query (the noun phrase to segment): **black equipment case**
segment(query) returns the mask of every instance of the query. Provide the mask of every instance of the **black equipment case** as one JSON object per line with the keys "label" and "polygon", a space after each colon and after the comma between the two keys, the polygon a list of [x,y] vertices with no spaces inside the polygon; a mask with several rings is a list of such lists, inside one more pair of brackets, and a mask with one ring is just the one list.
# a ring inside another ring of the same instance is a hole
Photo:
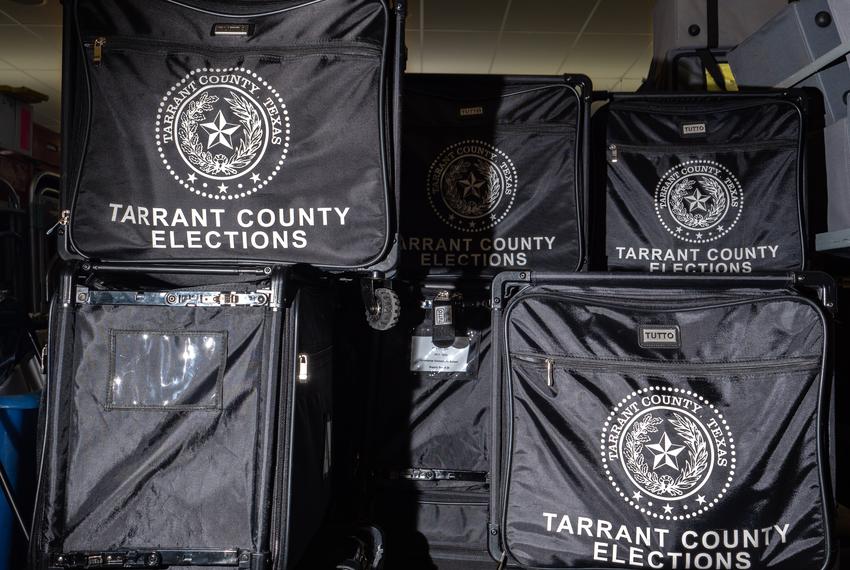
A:
{"label": "black equipment case", "polygon": [[805,204],[805,102],[801,92],[745,94],[614,94],[606,109],[598,113],[598,120],[606,125],[607,169],[598,169],[606,198],[606,259],[594,268],[659,272],[741,273],[800,270],[806,266],[808,241]]}
{"label": "black equipment case", "polygon": [[584,201],[587,172],[590,81],[585,77],[501,77],[420,75],[406,78],[403,165],[402,264],[393,286],[400,297],[401,321],[394,329],[376,335],[368,446],[376,520],[387,532],[387,567],[392,568],[472,568],[477,563],[492,566],[487,550],[489,439],[491,384],[489,283],[503,266],[519,269],[530,266],[567,271],[579,270],[584,260]]}
{"label": "black equipment case", "polygon": [[544,270],[573,271],[584,264],[584,203],[587,190],[590,79],[577,75],[543,77],[416,74],[406,76],[404,90],[404,124],[402,138],[402,273],[409,278],[443,275],[465,277],[492,276],[504,270],[534,267]]}
{"label": "black equipment case", "polygon": [[[117,272],[114,267],[96,267],[80,276],[66,270],[52,306],[48,361],[49,375],[39,429],[40,462],[36,511],[31,544],[32,569],[127,568],[210,569],[214,568],[283,569],[293,567],[324,519],[330,495],[332,408],[332,294],[321,278],[272,268],[243,269],[253,282],[234,284],[224,283],[240,271],[223,269],[206,277],[209,286],[180,289],[140,288],[138,273]],[[134,282],[134,288],[122,286],[121,280]],[[188,270],[159,268],[159,272]]]}
{"label": "black equipment case", "polygon": [[812,273],[754,276],[687,276],[603,274],[553,275],[513,273],[498,277],[493,286],[495,391],[490,550],[509,565],[538,568],[760,568],[804,570],[829,569],[833,556],[831,525],[835,510],[830,317],[835,291],[828,276]]}
{"label": "black equipment case", "polygon": [[103,262],[275,264],[304,263],[339,271],[368,268],[391,269],[394,263],[397,227],[393,175],[403,32],[404,1],[374,0],[267,0],[255,2],[228,2],[221,0],[74,0],[65,2],[65,17],[62,223],[68,255]]}

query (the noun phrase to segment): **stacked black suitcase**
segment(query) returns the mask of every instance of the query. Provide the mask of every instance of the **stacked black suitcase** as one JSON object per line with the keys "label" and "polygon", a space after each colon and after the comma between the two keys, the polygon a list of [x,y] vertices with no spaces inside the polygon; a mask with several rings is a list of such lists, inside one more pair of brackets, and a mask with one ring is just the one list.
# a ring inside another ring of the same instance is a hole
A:
{"label": "stacked black suitcase", "polygon": [[65,3],[63,215],[58,232],[68,264],[51,308],[47,387],[41,421],[39,490],[30,552],[32,568],[293,568],[325,519],[333,486],[333,429],[334,291],[328,276],[301,264],[339,272],[383,271],[392,268],[397,238],[393,179],[399,55],[405,3],[380,0],[287,0],[247,3],[210,0],[130,2],[115,0],[77,0]]}
{"label": "stacked black suitcase", "polygon": [[389,568],[487,568],[494,565],[487,552],[491,403],[494,378],[488,289],[494,275],[503,270],[529,268],[579,270],[584,262],[584,224],[590,84],[584,76],[530,77],[408,75],[404,90],[404,135],[402,139],[401,264],[393,285],[401,298],[401,320],[393,330],[375,335],[367,446],[371,515],[387,532],[387,563]]}
{"label": "stacked black suitcase", "polygon": [[831,318],[836,289],[828,276],[806,270],[804,108],[798,93],[617,95],[595,116],[597,141],[594,197],[594,266],[618,272],[581,274],[518,272],[501,274],[493,283],[493,368],[495,372],[492,411],[489,547],[501,566],[531,568],[746,568],[827,569],[835,564],[832,524],[835,510],[834,486],[833,379],[830,364]]}

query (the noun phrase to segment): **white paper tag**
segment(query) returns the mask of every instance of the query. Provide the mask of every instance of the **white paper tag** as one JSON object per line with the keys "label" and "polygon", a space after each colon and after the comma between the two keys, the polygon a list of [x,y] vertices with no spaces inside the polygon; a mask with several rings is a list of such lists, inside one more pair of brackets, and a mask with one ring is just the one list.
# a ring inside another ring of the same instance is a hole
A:
{"label": "white paper tag", "polygon": [[438,347],[433,344],[431,337],[425,336],[413,336],[411,344],[411,361],[410,370],[414,372],[437,373],[462,373],[467,371],[470,347],[469,338],[459,338],[455,345],[464,344],[462,348],[453,347],[444,348]]}

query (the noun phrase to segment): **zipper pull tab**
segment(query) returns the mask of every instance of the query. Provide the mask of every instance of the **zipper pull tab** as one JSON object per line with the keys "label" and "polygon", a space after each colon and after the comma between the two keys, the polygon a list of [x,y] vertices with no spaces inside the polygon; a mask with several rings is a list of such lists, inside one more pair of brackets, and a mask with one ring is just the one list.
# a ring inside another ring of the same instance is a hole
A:
{"label": "zipper pull tab", "polygon": [[57,223],[47,230],[45,235],[50,235],[60,226],[66,226],[69,222],[70,214],[70,210],[63,210],[61,213]]}
{"label": "zipper pull tab", "polygon": [[503,552],[498,565],[497,570],[505,570],[507,563],[507,553]]}
{"label": "zipper pull tab", "polygon": [[554,361],[551,359],[546,359],[547,382],[547,386],[551,388],[554,386]]}
{"label": "zipper pull tab", "polygon": [[95,66],[99,66],[101,62],[102,58],[102,49],[106,41],[106,37],[98,37],[94,39],[92,46],[93,52],[93,63]]}
{"label": "zipper pull tab", "polygon": [[307,354],[302,353],[298,355],[298,373],[297,378],[298,382],[302,383],[306,383],[308,380],[308,358]]}
{"label": "zipper pull tab", "polygon": [[607,147],[608,161],[611,163],[618,163],[618,149],[615,144],[611,144]]}

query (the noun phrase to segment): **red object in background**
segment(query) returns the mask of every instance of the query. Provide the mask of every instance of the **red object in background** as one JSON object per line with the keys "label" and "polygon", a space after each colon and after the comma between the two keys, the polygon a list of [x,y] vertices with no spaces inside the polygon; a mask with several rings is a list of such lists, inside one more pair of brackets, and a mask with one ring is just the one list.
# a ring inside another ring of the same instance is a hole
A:
{"label": "red object in background", "polygon": [[32,111],[30,107],[26,106],[20,106],[19,120],[19,149],[23,152],[29,153],[31,151],[32,125]]}

